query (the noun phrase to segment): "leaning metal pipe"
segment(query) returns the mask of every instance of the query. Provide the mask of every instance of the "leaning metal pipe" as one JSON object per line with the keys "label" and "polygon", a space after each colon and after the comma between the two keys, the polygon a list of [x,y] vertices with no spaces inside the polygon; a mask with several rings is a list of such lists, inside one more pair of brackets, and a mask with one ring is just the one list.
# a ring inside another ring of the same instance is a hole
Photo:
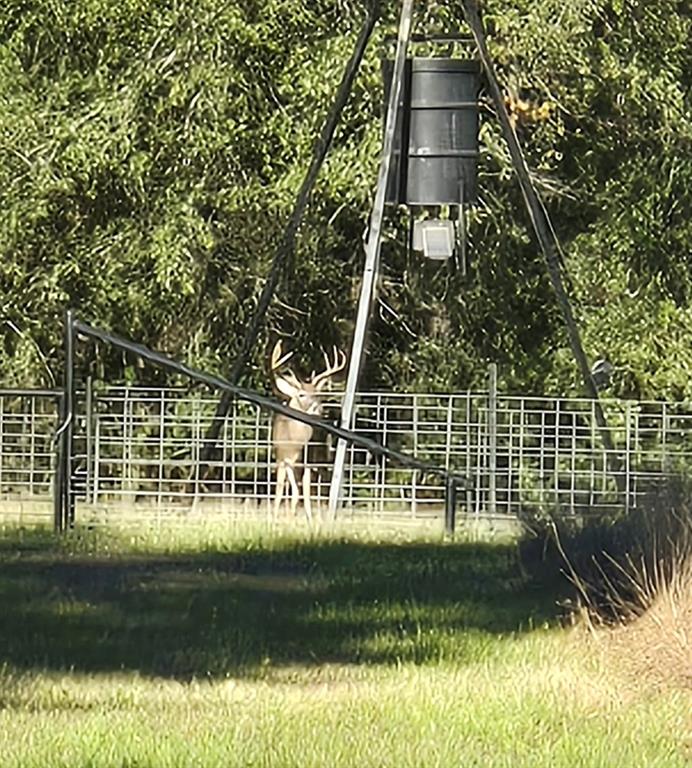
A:
{"label": "leaning metal pipe", "polygon": [[238,386],[218,376],[206,373],[176,361],[159,352],[74,319],[73,326],[75,333],[97,340],[138,356],[151,363],[206,385],[211,388],[220,390],[264,408],[284,415],[318,429],[322,429],[336,437],[363,447],[372,453],[385,456],[401,465],[446,478],[452,478],[458,487],[463,487],[464,482],[461,476],[445,468],[425,462],[407,454],[394,450],[360,434],[334,425],[327,421],[291,408],[273,399]]}

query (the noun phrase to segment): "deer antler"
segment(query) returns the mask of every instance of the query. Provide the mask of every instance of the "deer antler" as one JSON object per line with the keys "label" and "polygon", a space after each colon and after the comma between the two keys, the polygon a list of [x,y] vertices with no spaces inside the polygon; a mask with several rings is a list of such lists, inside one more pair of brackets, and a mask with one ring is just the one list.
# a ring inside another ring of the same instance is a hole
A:
{"label": "deer antler", "polygon": [[331,362],[326,352],[323,352],[325,363],[325,370],[315,376],[312,377],[312,383],[318,390],[322,388],[333,375],[346,367],[347,358],[345,353],[334,346],[333,349],[335,361]]}
{"label": "deer antler", "polygon": [[289,350],[282,358],[282,341],[279,339],[273,347],[271,355],[271,370],[274,371],[276,370],[293,356],[293,352]]}
{"label": "deer antler", "polygon": [[[271,355],[271,370],[275,378],[279,378],[278,373],[279,368],[285,364],[293,355],[292,350],[282,356],[282,343],[279,339],[274,346]],[[287,369],[285,373],[281,374],[280,378],[284,379],[292,386],[299,388],[300,382],[291,369]]]}

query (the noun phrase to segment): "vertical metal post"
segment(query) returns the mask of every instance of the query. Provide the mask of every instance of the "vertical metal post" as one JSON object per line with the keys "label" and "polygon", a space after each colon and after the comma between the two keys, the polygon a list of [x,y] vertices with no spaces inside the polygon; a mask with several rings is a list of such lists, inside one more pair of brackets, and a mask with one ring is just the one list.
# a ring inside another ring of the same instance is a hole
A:
{"label": "vertical metal post", "polygon": [[525,414],[525,402],[523,396],[520,401],[519,426],[519,435],[518,448],[519,456],[517,464],[518,468],[518,496],[517,501],[520,507],[523,500],[523,495],[524,467],[530,468],[530,460],[525,461],[524,450],[525,430],[527,433],[529,429],[528,420]]}
{"label": "vertical metal post", "polygon": [[488,510],[490,515],[495,516],[497,509],[497,430],[497,364],[491,362],[488,367],[489,408],[488,409],[488,455],[489,483]]}
{"label": "vertical metal post", "polygon": [[3,486],[3,466],[4,446],[5,424],[5,400],[3,396],[0,396],[0,493],[2,492]]}
{"label": "vertical metal post", "polygon": [[633,508],[637,508],[637,500],[639,489],[639,473],[644,461],[642,436],[641,410],[635,407],[631,413],[634,422],[633,427],[633,454],[630,466],[630,472],[632,488],[631,495],[631,504]]}
{"label": "vertical metal post", "polygon": [[[351,428],[356,392],[362,363],[366,329],[375,293],[379,264],[383,220],[387,185],[392,160],[397,114],[402,87],[408,43],[411,31],[413,0],[404,0],[401,13],[395,61],[386,116],[384,138],[375,199],[371,216],[368,238],[365,250],[366,256],[346,386],[341,412],[340,424],[342,428]],[[329,514],[334,519],[340,500],[347,445],[345,440],[340,439],[337,443],[329,497]]]}
{"label": "vertical metal post", "polygon": [[163,500],[163,492],[165,449],[166,417],[166,407],[165,390],[162,388],[160,392],[159,400],[159,404],[158,444],[159,442],[158,463],[157,502],[157,509],[160,510]]}
{"label": "vertical metal post", "polygon": [[472,425],[473,411],[473,404],[471,394],[467,393],[465,400],[465,447],[466,449],[465,462],[466,492],[465,505],[467,512],[473,509],[473,485],[469,480],[472,476],[473,469],[472,460],[472,439],[473,429]]}
{"label": "vertical metal post", "polygon": [[513,497],[513,486],[514,478],[513,474],[514,452],[515,403],[512,401],[508,403],[507,414],[507,466],[506,489],[506,498],[505,513],[511,514]]}
{"label": "vertical metal post", "polygon": [[123,404],[123,436],[122,455],[123,459],[122,464],[122,484],[123,490],[129,493],[133,490],[134,485],[133,476],[133,453],[134,411],[131,399],[130,385],[128,384],[124,387]]}
{"label": "vertical metal post", "polygon": [[456,529],[456,498],[457,492],[456,481],[452,473],[446,476],[445,499],[445,533],[453,537]]}
{"label": "vertical metal post", "polygon": [[[238,419],[238,408],[234,401],[231,413],[231,427],[230,446],[231,460],[230,462],[231,476],[230,480],[231,484],[231,495],[235,501],[237,493],[236,473],[236,469],[238,461],[237,435]],[[269,486],[268,501],[271,502],[271,478],[268,473],[268,482]],[[271,421],[270,419],[269,435],[270,447],[271,445]]]}
{"label": "vertical metal post", "polygon": [[86,450],[85,466],[86,470],[84,497],[87,501],[91,496],[92,474],[93,445],[93,381],[91,375],[86,378],[85,407]]}
{"label": "vertical metal post", "polygon": [[73,484],[73,449],[75,400],[74,351],[75,334],[74,327],[74,316],[72,310],[67,310],[65,322],[64,343],[65,364],[64,387],[64,419],[62,429],[62,513],[61,530],[74,526],[75,517]]}
{"label": "vertical metal post", "polygon": [[627,402],[625,406],[625,469],[624,467],[625,480],[624,484],[625,488],[625,514],[629,513],[630,509],[631,477],[631,440],[632,436],[631,421],[631,403]]}
{"label": "vertical metal post", "polygon": [[[255,414],[255,421],[253,433],[253,494],[256,499],[259,494],[259,476],[258,472],[259,468],[259,447],[258,438],[260,429],[261,413],[260,409],[256,409]],[[303,457],[303,461],[307,463],[307,444],[304,449]],[[304,462],[303,467],[307,466]]]}
{"label": "vertical metal post", "polygon": [[590,482],[589,506],[594,506],[597,496],[596,484],[597,480],[596,476],[597,470],[597,459],[595,450],[596,436],[596,425],[594,413],[594,403],[590,400],[590,441],[589,445],[590,475],[589,484]]}
{"label": "vertical metal post", "polygon": [[97,404],[94,411],[95,415],[94,444],[93,454],[92,497],[92,504],[96,504],[98,500],[100,479],[100,470],[101,464],[100,460],[101,446],[101,421]]}
{"label": "vertical metal post", "polygon": [[[412,394],[412,421],[413,443],[413,455],[418,456],[418,425],[419,421],[418,404],[418,395]],[[411,477],[411,516],[415,518],[417,513],[418,470],[413,470]]]}
{"label": "vertical metal post", "polygon": [[34,495],[34,482],[36,470],[36,433],[37,425],[36,402],[36,396],[30,397],[30,425],[29,438],[30,442],[29,453],[30,460],[29,467],[29,494]]}
{"label": "vertical metal post", "polygon": [[540,503],[543,504],[545,499],[545,466],[546,462],[545,458],[546,430],[546,404],[541,400],[539,442],[539,474],[540,486],[539,493]]}
{"label": "vertical metal post", "polygon": [[486,490],[484,480],[484,468],[486,465],[486,447],[487,441],[484,435],[484,416],[481,405],[478,410],[475,427],[475,446],[476,450],[475,461],[475,473],[476,477],[475,498],[475,512],[476,520],[478,520],[481,514],[481,506],[486,502]]}
{"label": "vertical metal post", "polygon": [[63,488],[64,474],[64,447],[63,432],[65,421],[65,397],[63,392],[58,398],[57,404],[58,408],[57,420],[58,426],[55,443],[55,460],[54,479],[53,500],[54,530],[59,533],[63,530],[64,512],[64,492]]}
{"label": "vertical metal post", "polygon": [[661,470],[665,473],[669,470],[669,465],[667,445],[667,441],[669,429],[669,417],[667,405],[664,401],[662,408],[661,440]]}
{"label": "vertical metal post", "polygon": [[[380,503],[379,509],[382,513],[385,509],[385,500],[387,493],[387,457],[383,455],[375,458],[376,475],[379,479],[377,484]],[[386,404],[382,406],[381,395],[377,394],[377,418],[376,422],[377,428],[377,433],[381,436],[382,444],[386,446],[388,443],[388,408]]]}
{"label": "vertical metal post", "polygon": [[571,413],[572,423],[571,448],[570,473],[570,510],[571,514],[575,514],[576,510],[576,495],[577,487],[576,483],[577,475],[577,443],[578,439],[577,424],[577,413],[576,410]]}
{"label": "vertical metal post", "polygon": [[[192,442],[193,478],[193,502],[197,502],[201,494],[200,479],[201,479],[200,464],[202,432],[201,425],[201,405],[198,398],[191,399],[191,420]],[[254,471],[256,477],[257,467],[257,446],[255,440],[255,452]]]}
{"label": "vertical metal post", "polygon": [[554,441],[553,475],[554,493],[554,507],[557,514],[560,510],[560,480],[559,476],[560,466],[560,437],[561,427],[560,423],[561,415],[561,399],[555,400]]}
{"label": "vertical metal post", "polygon": [[452,436],[453,415],[454,403],[454,395],[450,394],[447,402],[446,417],[446,428],[445,451],[445,469],[449,470],[451,458]]}
{"label": "vertical metal post", "polygon": [[[272,437],[272,420],[270,417],[266,422],[266,428],[265,432],[266,436],[266,469],[265,473],[266,481],[266,496],[265,498],[267,511],[271,510],[271,504],[273,496],[272,491],[272,472],[273,468]],[[232,461],[232,473],[235,461]],[[237,411],[234,409],[234,419]]]}
{"label": "vertical metal post", "polygon": [[[227,413],[223,420],[221,439],[222,443],[222,452],[220,474],[221,478],[221,482],[219,491],[222,498],[220,503],[224,503],[227,492],[227,480],[226,469],[228,465],[228,424],[229,416]],[[236,411],[234,407],[232,411]]]}

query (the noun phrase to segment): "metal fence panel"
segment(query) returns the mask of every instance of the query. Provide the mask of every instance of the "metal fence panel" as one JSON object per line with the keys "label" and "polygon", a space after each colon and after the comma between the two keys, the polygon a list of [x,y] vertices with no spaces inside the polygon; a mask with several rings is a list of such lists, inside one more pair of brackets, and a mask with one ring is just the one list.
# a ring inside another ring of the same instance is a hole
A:
{"label": "metal fence panel", "polygon": [[[680,404],[603,401],[621,466],[618,478],[611,474],[595,423],[594,402],[588,399],[505,396],[489,397],[488,393],[416,394],[376,392],[360,394],[356,405],[355,427],[388,447],[414,454],[420,459],[452,469],[466,478],[466,488],[460,495],[461,514],[479,516],[514,516],[524,513],[540,514],[555,511],[575,514],[618,509],[637,504],[652,482],[688,467],[692,459],[692,442],[688,438],[692,415]],[[94,400],[91,431],[93,445],[88,497],[93,502],[125,501],[183,508],[203,498],[240,511],[266,511],[272,496],[271,417],[254,406],[238,401],[223,422],[219,449],[205,478],[198,475],[198,460],[217,401],[212,395],[190,395],[180,390],[112,389],[100,393]],[[351,444],[347,452],[342,515],[419,520],[442,517],[444,509],[444,489],[439,479],[397,466],[384,457],[374,458],[365,450]],[[317,505],[326,509],[332,460],[332,444],[317,435],[306,453],[315,478],[313,493]],[[327,418],[337,419],[339,401],[337,397],[326,405]]]}
{"label": "metal fence panel", "polygon": [[53,489],[55,470],[54,438],[57,427],[59,392],[50,390],[40,390],[0,389],[0,519],[24,522],[42,520],[51,521],[53,514]]}
{"label": "metal fence panel", "polygon": [[[682,403],[602,401],[620,464],[618,476],[612,474],[596,428],[593,401],[587,399],[514,396],[476,392],[437,394],[375,392],[359,394],[355,412],[355,428],[389,447],[454,471],[467,480],[458,496],[459,516],[511,518],[524,514],[581,514],[634,507],[660,478],[688,470],[692,464],[692,412]],[[90,385],[79,395],[75,434],[74,485],[82,515],[90,509],[129,511],[146,518],[171,512],[192,513],[201,508],[236,514],[268,514],[275,478],[271,446],[271,415],[239,399],[223,420],[217,451],[204,476],[200,475],[199,459],[218,399],[211,393],[172,388],[109,387],[94,391]],[[54,465],[53,446],[59,393],[0,390],[0,498],[6,506],[32,504],[50,514]],[[342,517],[357,519],[428,521],[443,519],[445,491],[439,478],[398,466],[351,444],[347,450]],[[316,434],[306,454],[313,471],[313,506],[326,511],[333,454],[331,440]],[[340,395],[325,404],[326,418],[337,420]]]}

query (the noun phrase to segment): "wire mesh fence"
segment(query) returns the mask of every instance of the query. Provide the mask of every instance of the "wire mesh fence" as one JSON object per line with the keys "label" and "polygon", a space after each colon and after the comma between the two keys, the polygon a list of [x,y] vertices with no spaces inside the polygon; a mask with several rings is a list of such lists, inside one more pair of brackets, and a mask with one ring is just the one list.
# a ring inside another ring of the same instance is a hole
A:
{"label": "wire mesh fence", "polygon": [[[692,412],[682,403],[603,400],[616,456],[610,462],[597,432],[593,401],[587,399],[510,396],[495,393],[417,394],[374,392],[358,396],[354,428],[384,445],[454,471],[466,481],[458,496],[459,514],[480,518],[512,518],[524,514],[562,513],[579,515],[633,507],[663,477],[687,471],[692,463]],[[174,512],[184,516],[204,510],[236,515],[268,515],[275,483],[271,414],[238,399],[222,422],[216,452],[205,468],[199,461],[218,400],[214,394],[173,388],[109,387],[95,390],[90,386],[79,395],[73,474],[80,518],[97,510],[146,518]],[[0,491],[4,505],[32,503],[49,515],[52,489],[53,441],[57,420],[56,393],[20,394],[0,391]],[[348,448],[341,514],[343,518],[403,521],[442,520],[446,490],[438,477],[402,467],[353,445]],[[326,435],[315,434],[303,459],[311,466],[313,508],[326,510],[334,449]],[[326,418],[337,419],[339,395],[325,404]]]}
{"label": "wire mesh fence", "polygon": [[55,461],[55,436],[58,422],[60,391],[0,389],[0,518],[9,515],[21,522],[52,517],[53,486]]}
{"label": "wire mesh fence", "polygon": [[[479,516],[515,516],[527,511],[579,514],[631,507],[663,476],[686,470],[692,459],[692,443],[688,437],[692,416],[681,404],[604,401],[619,470],[613,472],[597,432],[593,400],[494,396],[487,393],[411,394],[377,392],[360,394],[356,408],[355,429],[394,449],[455,471],[467,481],[459,499],[464,514]],[[81,454],[83,495],[94,504],[125,501],[162,508],[186,507],[202,500],[248,511],[266,511],[274,492],[270,415],[250,404],[238,400],[223,421],[216,455],[201,477],[199,460],[217,401],[212,395],[190,395],[184,391],[113,388],[94,395],[83,430],[85,450]],[[342,515],[421,519],[443,515],[444,489],[439,479],[394,464],[384,457],[373,457],[364,449],[351,445],[347,454]],[[316,435],[303,458],[313,469],[313,498],[318,507],[326,507],[331,476],[332,444],[325,435]],[[326,418],[336,418],[339,403],[337,398],[326,404]]]}

